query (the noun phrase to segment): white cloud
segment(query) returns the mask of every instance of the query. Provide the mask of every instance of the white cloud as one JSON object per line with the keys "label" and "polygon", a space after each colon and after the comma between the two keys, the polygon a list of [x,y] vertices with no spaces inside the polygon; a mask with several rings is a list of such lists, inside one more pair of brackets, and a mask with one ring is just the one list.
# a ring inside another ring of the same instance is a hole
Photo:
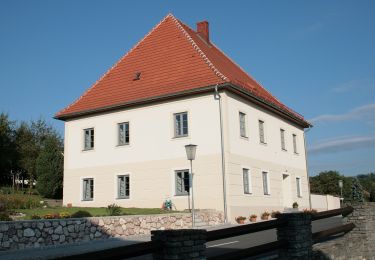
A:
{"label": "white cloud", "polygon": [[359,149],[364,148],[375,148],[375,136],[369,135],[371,136],[347,136],[336,138],[331,139],[323,140],[318,143],[311,146],[308,150],[309,154],[332,153],[340,152]]}
{"label": "white cloud", "polygon": [[375,89],[375,81],[371,79],[363,79],[359,80],[352,80],[341,84],[330,90],[333,92],[338,93],[342,93],[354,91],[371,90]]}
{"label": "white cloud", "polygon": [[346,113],[342,114],[324,114],[311,119],[309,121],[314,124],[322,122],[338,122],[356,120],[364,119],[368,121],[369,124],[375,120],[375,103],[371,103],[373,104],[369,104],[355,108]]}

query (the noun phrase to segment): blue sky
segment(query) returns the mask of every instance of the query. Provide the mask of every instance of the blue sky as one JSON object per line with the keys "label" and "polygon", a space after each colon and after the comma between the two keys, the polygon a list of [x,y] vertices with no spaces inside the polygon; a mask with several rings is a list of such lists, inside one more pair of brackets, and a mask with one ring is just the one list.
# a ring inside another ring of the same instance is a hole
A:
{"label": "blue sky", "polygon": [[168,13],[172,14],[195,29],[195,22],[206,19],[210,22],[210,39],[284,103],[313,122],[314,126],[307,134],[310,174],[314,175],[323,170],[338,170],[346,176],[375,171],[375,1],[197,1],[33,1],[1,0],[0,8],[0,111],[9,113],[12,119],[26,121],[43,117],[63,133],[63,122],[52,119],[53,114],[70,103],[79,96]]}

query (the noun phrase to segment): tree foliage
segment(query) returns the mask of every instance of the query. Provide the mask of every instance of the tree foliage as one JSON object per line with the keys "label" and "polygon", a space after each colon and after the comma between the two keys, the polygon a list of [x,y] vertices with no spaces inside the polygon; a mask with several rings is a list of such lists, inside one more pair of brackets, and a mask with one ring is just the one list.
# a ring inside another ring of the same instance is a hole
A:
{"label": "tree foliage", "polygon": [[36,173],[38,177],[36,187],[40,195],[49,198],[61,198],[62,196],[63,167],[63,157],[62,153],[63,149],[61,140],[52,136],[48,136],[44,141],[43,147],[37,159],[36,164]]}
{"label": "tree foliage", "polygon": [[[62,149],[62,141],[58,132],[51,126],[47,124],[45,120],[41,119],[29,123],[23,122],[17,124],[9,119],[8,114],[0,113],[0,186],[11,185],[14,177],[25,177],[32,184],[35,179],[38,183],[38,173],[42,179],[45,177],[42,166],[37,166],[38,159],[43,153],[46,157],[46,150],[51,152],[50,162],[55,164],[56,176],[60,176],[55,180],[58,180],[62,183]],[[59,192],[57,191],[62,184],[56,185],[56,191],[52,192],[52,196],[56,197]],[[59,149],[60,153],[51,153],[53,144]]]}

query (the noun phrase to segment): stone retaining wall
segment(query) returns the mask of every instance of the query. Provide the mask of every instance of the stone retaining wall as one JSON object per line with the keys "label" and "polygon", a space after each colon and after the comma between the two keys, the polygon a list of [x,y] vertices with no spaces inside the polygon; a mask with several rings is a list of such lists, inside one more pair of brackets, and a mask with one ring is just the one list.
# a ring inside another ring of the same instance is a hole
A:
{"label": "stone retaining wall", "polygon": [[[174,214],[148,215],[136,216],[124,216],[98,217],[74,219],[38,220],[4,222],[0,222],[0,250],[19,249],[77,242],[84,241],[103,239],[111,237],[124,237],[134,235],[150,234],[151,230],[184,229],[191,228],[191,214],[185,213],[176,213]],[[196,218],[200,221],[199,226],[213,226],[223,223],[223,213],[214,211],[201,211],[196,213]]]}
{"label": "stone retaining wall", "polygon": [[344,223],[353,223],[357,226],[352,231],[336,239],[314,245],[315,257],[317,259],[375,259],[375,202],[366,202],[364,203],[354,203],[348,204],[354,208],[353,213],[349,215],[344,219]]}

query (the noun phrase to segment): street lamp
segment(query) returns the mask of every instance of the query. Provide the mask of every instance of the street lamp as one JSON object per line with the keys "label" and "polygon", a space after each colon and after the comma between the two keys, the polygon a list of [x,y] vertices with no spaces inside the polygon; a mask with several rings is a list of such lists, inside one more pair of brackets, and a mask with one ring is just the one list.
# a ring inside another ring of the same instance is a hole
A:
{"label": "street lamp", "polygon": [[343,200],[343,196],[342,192],[343,188],[343,182],[344,181],[340,180],[339,179],[338,184],[340,188],[340,194],[341,192],[340,200],[341,204],[340,202],[340,208],[342,206]]}
{"label": "street lamp", "polygon": [[196,159],[195,158],[197,145],[190,144],[185,146],[187,158],[189,161],[190,159],[190,174],[191,178],[189,178],[190,180],[190,184],[191,194],[192,204],[191,202],[192,210],[192,228],[196,227],[195,226],[195,216],[194,199],[194,195],[193,182],[193,178],[192,161]]}

